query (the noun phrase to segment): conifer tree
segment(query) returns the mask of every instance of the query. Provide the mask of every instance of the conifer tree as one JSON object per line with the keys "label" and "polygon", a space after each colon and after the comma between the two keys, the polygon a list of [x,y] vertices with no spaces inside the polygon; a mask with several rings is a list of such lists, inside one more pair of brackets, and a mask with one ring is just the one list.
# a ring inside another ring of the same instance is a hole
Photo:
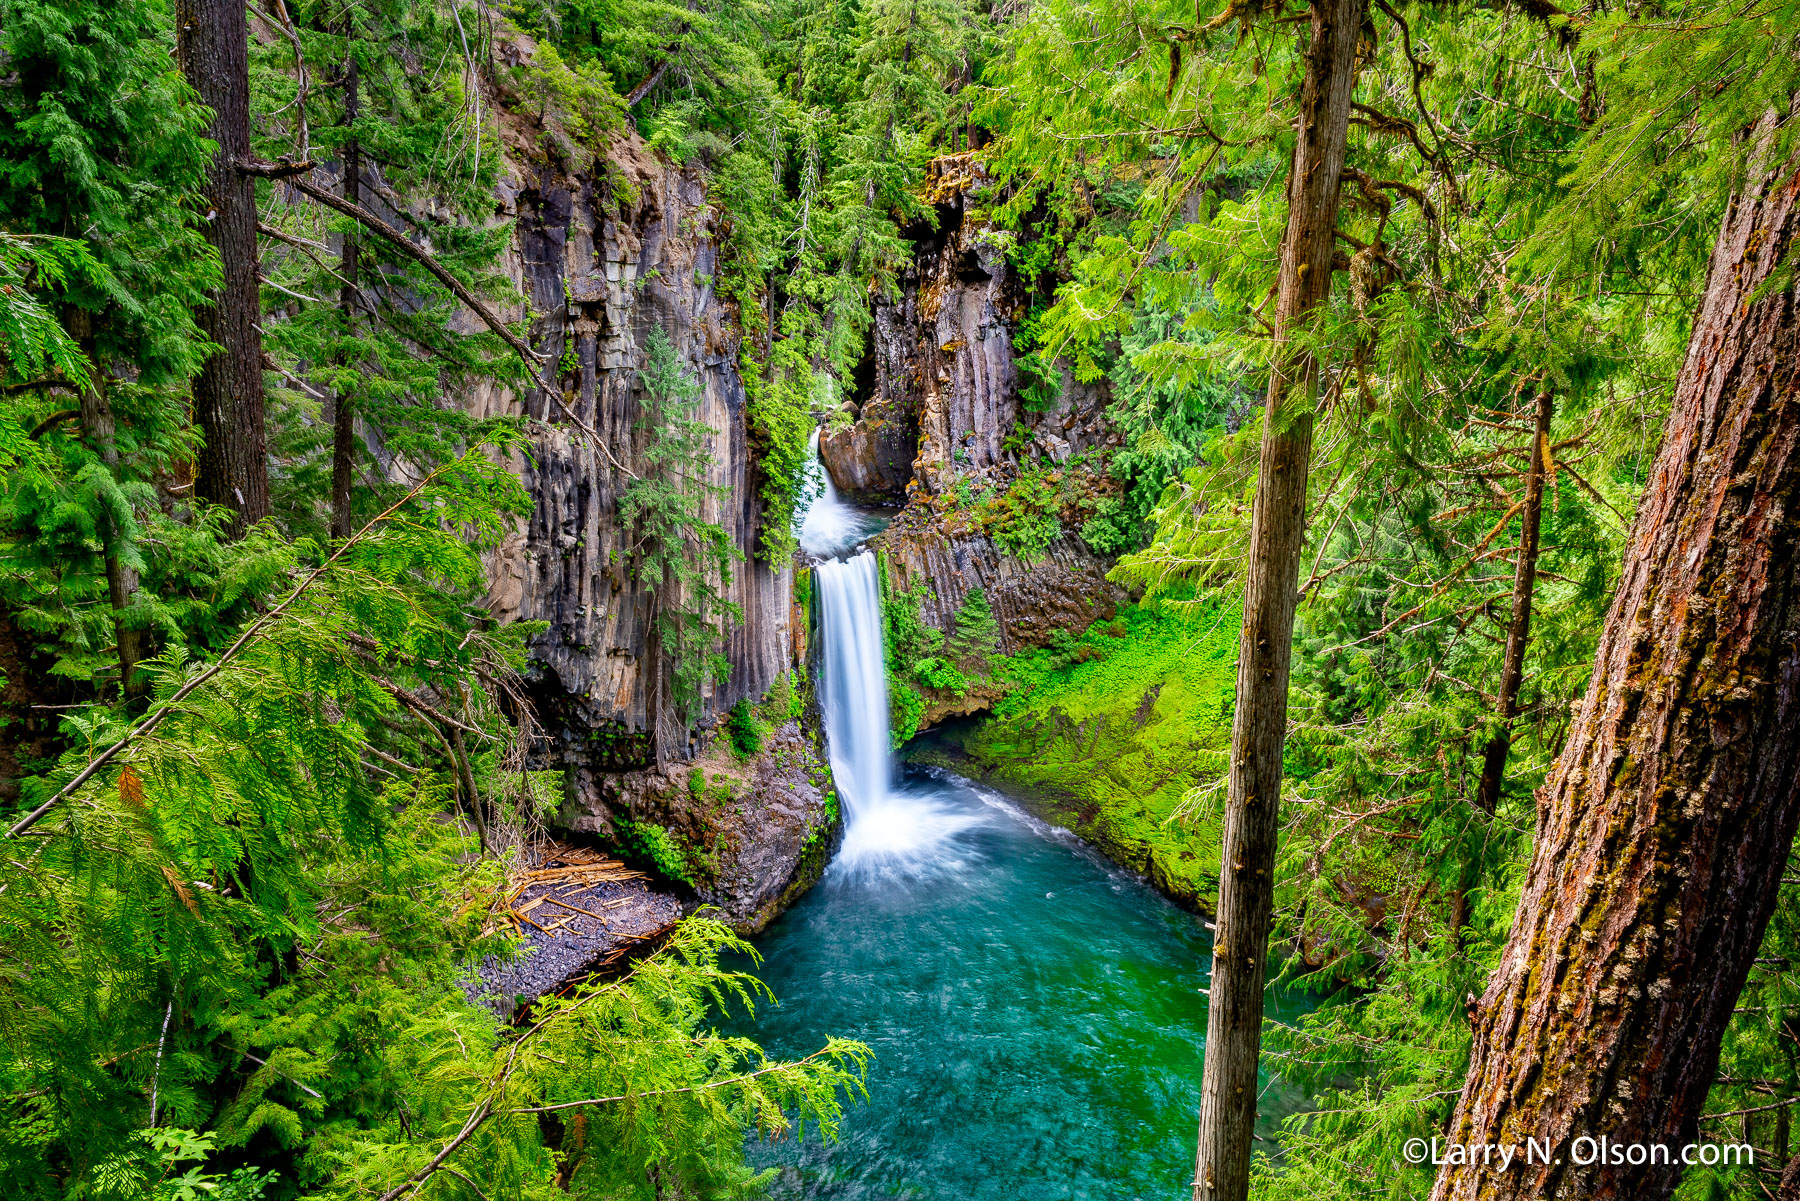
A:
{"label": "conifer tree", "polygon": [[970,589],[954,617],[954,629],[946,645],[952,658],[962,664],[973,664],[979,669],[985,669],[988,658],[999,649],[1000,631],[998,621],[982,587],[977,586]]}
{"label": "conifer tree", "polygon": [[642,659],[648,678],[648,710],[659,762],[665,762],[685,739],[679,728],[693,721],[707,684],[724,678],[730,667],[719,651],[725,623],[740,620],[742,612],[726,597],[738,552],[729,532],[707,514],[725,491],[708,480],[715,431],[695,415],[701,395],[664,330],[657,326],[645,341],[645,367],[640,373],[644,471],[620,495],[620,516],[632,533],[636,578],[652,598],[651,639]]}
{"label": "conifer tree", "polygon": [[[76,656],[63,670],[90,679],[106,656],[114,659],[117,687],[136,697],[144,682],[135,669],[148,652],[155,602],[140,595],[139,523],[157,512],[151,482],[179,471],[193,450],[183,436],[182,391],[205,342],[190,313],[217,275],[190,204],[205,165],[202,110],[168,64],[147,6],[56,5],[16,0],[0,7],[0,35],[11,70],[1,85],[0,219],[12,235],[14,284],[60,318],[61,336],[76,358],[26,354],[16,333],[5,338],[14,377],[6,383],[6,401],[36,443],[0,491],[7,560],[15,566],[0,590],[36,636]],[[109,613],[96,624],[88,606],[102,598]],[[78,433],[57,419],[58,412],[78,420]],[[55,584],[41,573],[59,564]]]}
{"label": "conifer tree", "polygon": [[1683,1164],[1654,1157],[1635,1163],[1573,1154],[1572,1140],[1604,1134],[1622,1146],[1690,1143],[1717,1066],[1720,1042],[1768,922],[1800,819],[1800,700],[1788,684],[1800,669],[1793,629],[1800,602],[1800,390],[1787,366],[1800,351],[1800,297],[1783,271],[1800,230],[1800,157],[1776,140],[1791,103],[1768,110],[1753,132],[1749,176],[1722,223],[1669,424],[1637,521],[1582,709],[1544,790],[1539,835],[1511,937],[1477,1010],[1473,1059],[1447,1139],[1462,1143],[1533,1137],[1553,1147],[1551,1159],[1499,1174],[1452,1162],[1441,1170],[1433,1198],[1660,1198],[1673,1192]]}

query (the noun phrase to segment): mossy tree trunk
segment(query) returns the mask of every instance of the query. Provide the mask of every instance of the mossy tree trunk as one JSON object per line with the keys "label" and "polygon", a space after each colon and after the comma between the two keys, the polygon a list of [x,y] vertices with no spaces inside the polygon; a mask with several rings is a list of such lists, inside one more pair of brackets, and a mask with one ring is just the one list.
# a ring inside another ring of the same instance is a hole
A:
{"label": "mossy tree trunk", "polygon": [[[96,515],[96,529],[101,541],[108,584],[108,599],[112,609],[122,697],[136,703],[147,693],[147,684],[136,668],[147,655],[147,633],[126,620],[125,611],[133,604],[141,582],[137,570],[127,561],[123,533],[112,513],[104,511]],[[115,481],[119,478],[121,462],[117,444],[117,425],[107,393],[109,379],[95,352],[93,315],[77,307],[69,310],[65,324],[71,337],[94,366],[90,386],[79,390],[79,415],[85,437]]]}
{"label": "mossy tree trunk", "polygon": [[[1537,841],[1512,934],[1476,1014],[1471,1067],[1445,1141],[1456,1144],[1549,1142],[1551,1162],[1442,1168],[1433,1201],[1566,1197],[1639,1200],[1668,1197],[1678,1180],[1680,1146],[1694,1139],[1726,1027],[1772,911],[1800,812],[1795,763],[1800,751],[1800,334],[1800,308],[1792,279],[1775,279],[1800,233],[1800,155],[1779,166],[1753,164],[1746,191],[1732,200],[1718,238],[1665,437],[1630,537],[1621,582],[1603,630],[1594,672],[1566,746],[1540,793]],[[1667,1144],[1673,1163],[1576,1165],[1575,1139],[1605,1135],[1616,1143]],[[1766,155],[1774,114],[1758,128]]]}
{"label": "mossy tree trunk", "polygon": [[1258,478],[1252,518],[1222,858],[1194,1183],[1194,1201],[1242,1201],[1247,1196],[1251,1146],[1254,1134],[1267,945],[1271,921],[1288,688],[1319,366],[1295,336],[1311,311],[1329,296],[1337,215],[1359,38],[1368,12],[1367,0],[1314,0],[1299,107],[1297,137],[1287,188],[1289,216],[1282,244],[1275,323],[1276,353],[1266,398]]}

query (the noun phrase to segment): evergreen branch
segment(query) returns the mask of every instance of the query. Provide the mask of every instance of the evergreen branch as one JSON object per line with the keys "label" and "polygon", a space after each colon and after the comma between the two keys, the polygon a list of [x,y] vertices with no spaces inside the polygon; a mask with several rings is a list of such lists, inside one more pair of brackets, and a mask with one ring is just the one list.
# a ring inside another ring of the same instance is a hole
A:
{"label": "evergreen branch", "polygon": [[[572,410],[550,378],[543,374],[548,357],[535,351],[429,252],[413,242],[401,232],[362,206],[346,200],[296,175],[288,184],[322,204],[367,226],[395,249],[419,263],[462,302],[517,354],[528,370],[528,374],[579,431],[601,451],[616,470],[629,478],[638,478],[615,458],[607,442]],[[286,165],[240,160],[240,171],[267,178],[281,178]]]}
{"label": "evergreen branch", "polygon": [[73,388],[73,383],[56,376],[50,376],[30,380],[0,385],[0,395],[9,395],[38,389]]}
{"label": "evergreen branch", "polygon": [[159,705],[123,737],[101,752],[78,774],[53,795],[7,830],[5,838],[19,838],[55,806],[72,795],[125,749],[157,729],[182,701],[221,673],[226,666],[261,633],[277,620],[354,547],[358,545],[399,509],[422,493],[424,489],[454,464],[445,464],[427,475],[416,485],[339,546],[337,550],[302,580],[289,595],[250,625],[211,665],[184,684],[166,701]]}
{"label": "evergreen branch", "polygon": [[654,1096],[662,1096],[700,1092],[750,1080],[763,1075],[801,1067],[826,1055],[832,1049],[827,1047],[793,1063],[779,1063],[737,1076],[700,1084],[667,1089],[651,1090],[640,1093],[594,1098],[534,1107],[510,1109],[509,1114],[526,1114],[543,1113]]}
{"label": "evergreen branch", "polygon": [[436,1172],[445,1168],[445,1161],[450,1155],[473,1135],[493,1112],[493,1101],[491,1097],[482,1101],[471,1114],[457,1134],[450,1139],[431,1161],[393,1189],[383,1195],[378,1201],[392,1201],[416,1191]]}
{"label": "evergreen branch", "polygon": [[319,243],[292,235],[259,221],[257,227],[259,233],[291,245],[307,253],[317,266],[342,284],[354,288],[356,285],[318,258],[318,251],[329,251]]}
{"label": "evergreen branch", "polygon": [[80,409],[65,409],[51,414],[36,424],[28,433],[28,437],[33,440],[37,440],[57,425],[66,420],[79,417]]}

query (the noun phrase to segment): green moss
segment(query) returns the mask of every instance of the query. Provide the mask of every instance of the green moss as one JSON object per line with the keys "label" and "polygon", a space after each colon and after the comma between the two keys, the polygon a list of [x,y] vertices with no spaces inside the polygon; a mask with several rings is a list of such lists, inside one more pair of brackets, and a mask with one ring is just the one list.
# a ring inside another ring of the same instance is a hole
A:
{"label": "green moss", "polygon": [[1220,611],[1198,620],[1127,608],[1113,623],[1096,623],[1080,637],[1063,639],[1061,645],[997,661],[997,671],[1016,685],[994,714],[961,739],[961,750],[972,762],[963,765],[1038,802],[1051,816],[1095,842],[1117,861],[1149,874],[1165,892],[1210,911],[1214,905],[1221,833],[1219,808],[1184,804],[1195,791],[1217,783],[1227,768],[1235,684],[1236,612]]}
{"label": "green moss", "polygon": [[696,869],[688,852],[670,830],[658,824],[618,818],[614,823],[616,842],[627,854],[653,865],[657,871],[667,878],[692,885],[696,882]]}

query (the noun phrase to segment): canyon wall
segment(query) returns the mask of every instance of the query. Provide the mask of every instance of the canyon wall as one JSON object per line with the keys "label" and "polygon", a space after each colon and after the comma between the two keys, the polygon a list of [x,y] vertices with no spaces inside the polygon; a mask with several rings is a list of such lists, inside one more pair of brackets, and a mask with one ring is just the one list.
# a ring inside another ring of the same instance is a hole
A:
{"label": "canyon wall", "polygon": [[[507,540],[494,562],[492,608],[503,620],[542,620],[550,626],[532,645],[530,692],[547,731],[546,766],[632,768],[653,762],[652,732],[672,719],[659,710],[649,654],[654,595],[634,575],[633,533],[619,521],[619,497],[645,466],[644,453],[653,432],[645,427],[639,378],[650,333],[661,328],[702,393],[695,416],[716,431],[704,515],[729,531],[740,556],[725,596],[742,611],[721,648],[731,668],[725,681],[707,684],[697,724],[706,728],[739,699],[759,697],[790,664],[791,569],[775,569],[755,558],[761,527],[758,468],[750,455],[736,329],[710,290],[716,263],[711,211],[700,179],[662,160],[632,135],[614,138],[600,169],[571,176],[544,162],[513,166],[500,195],[502,214],[517,223],[507,263],[527,302],[532,345],[561,365],[562,403],[538,390],[523,399],[495,384],[473,401],[483,413],[521,413],[537,421],[531,455],[517,464],[536,505],[528,522]],[[599,436],[605,447],[594,445],[568,423],[563,405]]]}
{"label": "canyon wall", "polygon": [[[1003,552],[993,539],[952,514],[947,494],[958,485],[1002,489],[1027,463],[1060,464],[1081,453],[1118,443],[1104,412],[1110,398],[1103,387],[1063,379],[1053,398],[1037,411],[1022,403],[1013,339],[1028,298],[1007,253],[1012,238],[991,228],[973,212],[972,193],[986,181],[971,154],[939,157],[929,166],[924,190],[935,220],[909,228],[915,256],[901,276],[899,296],[876,304],[872,334],[873,383],[853,422],[821,438],[821,456],[841,493],[851,499],[908,501],[889,529],[873,541],[885,557],[890,585],[909,591],[924,586],[920,617],[935,628],[949,629],[970,588],[983,587],[999,620],[1004,653],[1045,644],[1059,630],[1078,632],[1100,617],[1110,619],[1126,592],[1105,578],[1111,563],[1091,553],[1077,536],[1058,537],[1041,557],[1029,562]],[[972,693],[958,709],[986,703]]]}

